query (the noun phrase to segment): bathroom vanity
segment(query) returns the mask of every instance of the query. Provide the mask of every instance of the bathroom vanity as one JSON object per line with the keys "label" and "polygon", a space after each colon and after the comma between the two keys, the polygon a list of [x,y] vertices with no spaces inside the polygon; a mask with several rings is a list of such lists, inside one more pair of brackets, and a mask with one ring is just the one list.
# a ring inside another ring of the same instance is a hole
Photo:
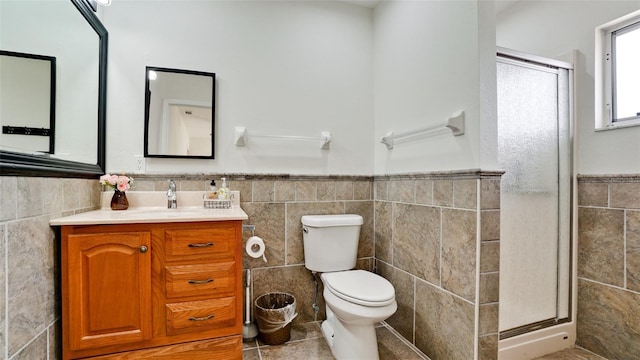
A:
{"label": "bathroom vanity", "polygon": [[242,359],[242,221],[248,217],[240,208],[217,210],[198,208],[165,209],[154,207],[115,211],[103,209],[52,220],[51,225],[61,226],[62,338],[63,359],[95,358],[100,359]]}

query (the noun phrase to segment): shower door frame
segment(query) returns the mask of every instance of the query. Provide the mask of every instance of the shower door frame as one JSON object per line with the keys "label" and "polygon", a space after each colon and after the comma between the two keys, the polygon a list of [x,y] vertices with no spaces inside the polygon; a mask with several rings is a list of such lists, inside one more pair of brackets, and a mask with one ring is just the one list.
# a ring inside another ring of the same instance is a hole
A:
{"label": "shower door frame", "polygon": [[524,67],[528,64],[537,66],[566,69],[568,73],[568,95],[569,161],[569,168],[568,172],[569,180],[569,237],[568,252],[569,256],[568,267],[568,297],[567,302],[568,308],[566,317],[547,320],[504,331],[499,330],[498,359],[521,360],[529,359],[549,353],[567,348],[575,344],[576,330],[576,307],[577,293],[576,289],[577,273],[576,262],[577,250],[575,244],[577,237],[576,195],[577,184],[575,170],[576,159],[575,122],[575,80],[573,63],[575,63],[578,55],[576,51],[569,55],[571,63],[542,57],[505,48],[497,47],[496,65],[501,58],[514,62],[521,63]]}

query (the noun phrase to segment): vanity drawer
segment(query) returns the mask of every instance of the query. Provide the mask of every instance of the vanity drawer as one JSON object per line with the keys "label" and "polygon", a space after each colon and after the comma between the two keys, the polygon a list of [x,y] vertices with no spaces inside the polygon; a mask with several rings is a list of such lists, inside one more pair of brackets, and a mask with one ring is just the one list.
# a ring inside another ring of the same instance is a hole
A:
{"label": "vanity drawer", "polygon": [[236,322],[236,310],[235,308],[236,300],[235,296],[215,299],[189,302],[173,303],[166,305],[166,326],[168,335],[193,331],[200,331],[234,326]]}
{"label": "vanity drawer", "polygon": [[165,244],[165,255],[167,261],[190,259],[188,260],[217,258],[228,257],[233,257],[235,248],[235,229],[231,224],[227,225],[223,224],[216,224],[205,228],[171,229],[166,229],[164,234]]}
{"label": "vanity drawer", "polygon": [[165,286],[166,298],[171,299],[180,297],[208,295],[213,296],[217,294],[232,294],[236,289],[236,262],[226,262],[205,264],[166,266]]}

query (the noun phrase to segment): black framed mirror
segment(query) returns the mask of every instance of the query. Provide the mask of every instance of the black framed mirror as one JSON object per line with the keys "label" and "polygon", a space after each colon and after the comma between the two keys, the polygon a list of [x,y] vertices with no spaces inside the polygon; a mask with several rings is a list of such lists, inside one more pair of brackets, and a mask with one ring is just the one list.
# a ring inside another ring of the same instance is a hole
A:
{"label": "black framed mirror", "polygon": [[56,58],[56,86],[54,134],[55,146],[47,151],[25,151],[0,148],[0,176],[32,176],[94,178],[105,172],[106,82],[108,33],[86,0],[71,0],[67,2],[55,1],[30,1],[8,2],[0,1],[2,44],[0,50],[44,55]]}
{"label": "black framed mirror", "polygon": [[144,157],[173,158],[189,158],[214,159],[215,99],[215,73],[179,69],[175,69],[147,66],[145,70],[145,106]]}

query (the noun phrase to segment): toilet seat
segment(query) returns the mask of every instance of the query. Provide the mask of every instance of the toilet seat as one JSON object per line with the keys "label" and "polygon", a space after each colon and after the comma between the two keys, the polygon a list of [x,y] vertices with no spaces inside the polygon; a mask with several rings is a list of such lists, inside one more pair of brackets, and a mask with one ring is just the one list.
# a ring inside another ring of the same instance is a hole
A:
{"label": "toilet seat", "polygon": [[384,278],[368,271],[360,270],[351,270],[347,271],[324,273],[321,275],[325,288],[338,297],[349,302],[365,306],[377,307],[389,305],[395,301],[395,291],[392,284]]}

